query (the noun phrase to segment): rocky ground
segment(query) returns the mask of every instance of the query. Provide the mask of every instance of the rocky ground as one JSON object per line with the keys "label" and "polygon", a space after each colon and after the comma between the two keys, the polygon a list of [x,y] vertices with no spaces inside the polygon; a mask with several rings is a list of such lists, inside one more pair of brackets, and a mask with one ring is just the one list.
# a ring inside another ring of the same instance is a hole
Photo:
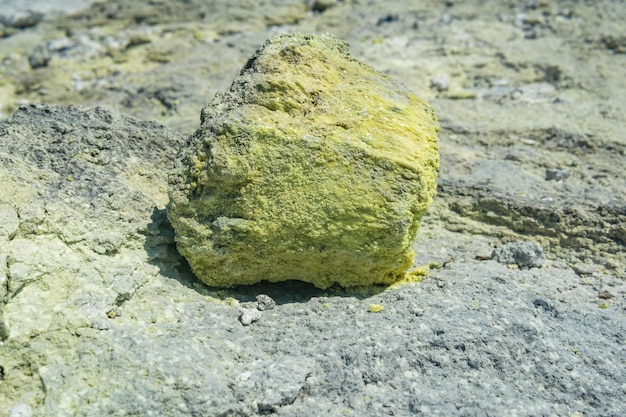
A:
{"label": "rocky ground", "polygon": [[[0,2],[0,168],[0,340],[0,414],[12,416],[183,415],[285,415],[623,416],[626,412],[626,303],[626,182],[622,167],[626,157],[626,33],[623,27],[626,9],[621,1],[391,1],[273,0],[268,2],[120,1]],[[410,89],[433,105],[442,125],[440,189],[415,243],[416,264],[432,266],[423,282],[387,288],[323,291],[294,282],[219,290],[201,285],[174,247],[172,229],[166,219],[167,177],[173,156],[199,124],[199,111],[217,91],[226,89],[245,62],[270,35],[295,31],[329,32],[350,42],[353,56],[403,81]],[[261,294],[268,294],[277,304],[269,307]]]}

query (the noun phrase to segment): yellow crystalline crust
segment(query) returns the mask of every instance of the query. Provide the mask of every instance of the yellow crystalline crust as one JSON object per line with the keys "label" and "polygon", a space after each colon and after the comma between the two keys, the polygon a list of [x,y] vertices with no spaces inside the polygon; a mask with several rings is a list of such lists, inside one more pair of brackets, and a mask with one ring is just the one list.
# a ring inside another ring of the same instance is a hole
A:
{"label": "yellow crystalline crust", "polygon": [[336,283],[344,287],[394,282],[403,278],[414,257],[411,243],[417,232],[420,220],[435,194],[439,159],[437,141],[438,124],[431,107],[389,77],[351,58],[344,43],[329,35],[289,35],[271,39],[248,63],[227,93],[217,95],[215,101],[203,110],[202,127],[192,136],[179,173],[173,176],[168,215],[176,231],[179,251],[185,256],[197,276],[209,285],[223,287],[267,281],[302,280],[324,289]]}

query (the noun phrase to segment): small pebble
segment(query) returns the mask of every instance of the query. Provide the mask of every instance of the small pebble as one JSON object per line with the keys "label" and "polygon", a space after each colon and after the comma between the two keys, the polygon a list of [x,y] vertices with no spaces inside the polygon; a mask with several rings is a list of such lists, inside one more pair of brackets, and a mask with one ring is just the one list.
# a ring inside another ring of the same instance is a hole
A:
{"label": "small pebble", "polygon": [[103,320],[99,319],[98,320],[94,320],[91,325],[91,327],[97,330],[106,330],[110,329],[110,325],[108,321],[107,320]]}
{"label": "small pebble", "polygon": [[33,414],[32,410],[30,406],[24,403],[17,403],[10,409],[9,413],[9,417],[31,417]]}
{"label": "small pebble", "polygon": [[591,275],[595,273],[600,271],[600,269],[597,265],[589,264],[579,263],[572,266],[575,272],[579,275]]}
{"label": "small pebble", "polygon": [[501,263],[509,265],[515,265],[520,268],[524,268],[541,267],[545,263],[545,259],[543,249],[537,242],[522,241],[520,242],[508,243],[499,248],[495,249],[492,254],[492,258]]}
{"label": "small pebble", "polygon": [[44,18],[44,14],[27,10],[29,11],[24,11],[18,12],[14,14],[4,22],[7,26],[19,29],[23,29],[37,25]]}
{"label": "small pebble", "polygon": [[437,75],[431,78],[430,83],[430,88],[439,92],[443,92],[448,90],[449,86],[449,80],[447,75],[443,74],[444,75]]}
{"label": "small pebble", "polygon": [[113,306],[106,313],[108,318],[112,319],[118,317],[120,317],[122,314],[122,309],[118,306]]}
{"label": "small pebble", "polygon": [[558,181],[562,181],[567,179],[570,175],[570,170],[568,169],[546,169],[545,172],[545,179],[549,181],[551,180]]}
{"label": "small pebble", "polygon": [[323,12],[332,7],[338,6],[337,5],[337,0],[315,0],[309,3],[311,3],[311,9],[315,12]]}
{"label": "small pebble", "polygon": [[51,59],[51,55],[46,46],[41,44],[34,48],[32,52],[29,54],[28,59],[30,65],[32,69],[40,68],[42,67],[46,67]]}
{"label": "small pebble", "polygon": [[412,314],[418,317],[420,317],[424,315],[425,311],[423,308],[417,307],[412,307],[410,311]]}
{"label": "small pebble", "polygon": [[374,313],[378,313],[383,311],[384,310],[384,306],[377,304],[369,304],[368,309],[369,312]]}
{"label": "small pebble", "polygon": [[270,310],[274,308],[276,304],[274,300],[269,296],[264,294],[260,294],[256,296],[257,302],[257,309],[260,311]]}
{"label": "small pebble", "polygon": [[601,299],[607,300],[615,298],[615,295],[606,290],[601,292],[600,292],[598,296]]}
{"label": "small pebble", "polygon": [[467,362],[469,367],[476,370],[480,369],[482,365],[482,363],[480,359],[468,359],[468,361]]}
{"label": "small pebble", "polygon": [[258,309],[248,308],[244,309],[242,309],[240,315],[239,319],[242,324],[242,325],[247,326],[257,321],[261,318],[262,314]]}

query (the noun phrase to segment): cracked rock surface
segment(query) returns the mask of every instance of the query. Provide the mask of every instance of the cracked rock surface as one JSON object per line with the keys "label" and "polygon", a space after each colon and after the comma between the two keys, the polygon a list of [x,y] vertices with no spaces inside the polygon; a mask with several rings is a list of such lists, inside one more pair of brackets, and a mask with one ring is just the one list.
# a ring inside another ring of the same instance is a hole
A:
{"label": "cracked rock surface", "polygon": [[[625,5],[615,1],[581,2],[565,0],[506,3],[495,1],[286,1],[246,2],[247,8],[232,8],[228,1],[152,2],[113,0],[88,7],[88,1],[10,2],[0,12],[0,243],[0,416],[184,415],[381,416],[441,415],[450,416],[622,416],[626,414],[625,177],[623,173],[626,102]],[[294,281],[220,290],[202,285],[176,249],[173,230],[166,217],[167,181],[175,155],[198,126],[200,109],[228,86],[253,52],[272,34],[295,32],[330,33],[349,42],[353,56],[401,81],[434,107],[440,121],[441,166],[438,191],[413,244],[416,266],[431,265],[423,282],[391,287],[322,290]],[[491,259],[494,253],[525,253],[524,259]],[[254,311],[255,320],[245,327],[239,319],[242,311]],[[63,15],[60,4],[71,5],[78,15]],[[266,296],[276,304],[261,311]]]}

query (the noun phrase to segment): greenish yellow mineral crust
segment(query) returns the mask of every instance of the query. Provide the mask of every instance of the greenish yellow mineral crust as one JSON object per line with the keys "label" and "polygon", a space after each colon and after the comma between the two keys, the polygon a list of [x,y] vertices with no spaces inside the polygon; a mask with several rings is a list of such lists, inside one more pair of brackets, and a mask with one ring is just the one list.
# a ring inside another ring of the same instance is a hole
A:
{"label": "greenish yellow mineral crust", "polygon": [[219,287],[254,284],[260,281],[302,280],[324,289],[336,283],[345,287],[394,282],[402,279],[414,259],[411,244],[416,235],[421,218],[435,194],[439,159],[437,140],[438,123],[431,107],[393,79],[357,61],[349,55],[347,44],[329,35],[292,34],[272,38],[250,59],[227,92],[218,94],[213,102],[203,109],[200,129],[193,134],[179,157],[178,169],[171,177],[168,216],[175,230],[178,247],[198,277],[209,285]]}

